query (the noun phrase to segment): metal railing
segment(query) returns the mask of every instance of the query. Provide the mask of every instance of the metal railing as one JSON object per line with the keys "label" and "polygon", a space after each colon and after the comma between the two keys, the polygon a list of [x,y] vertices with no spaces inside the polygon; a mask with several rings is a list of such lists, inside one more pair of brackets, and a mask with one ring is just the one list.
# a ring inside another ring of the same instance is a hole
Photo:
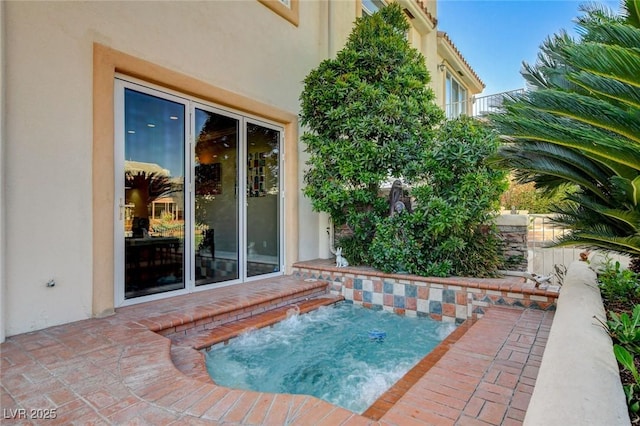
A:
{"label": "metal railing", "polygon": [[507,97],[524,93],[524,89],[517,89],[515,90],[507,91],[501,93],[477,97],[473,100],[473,108],[472,117],[480,117],[493,112],[498,112],[506,96]]}
{"label": "metal railing", "polygon": [[562,248],[549,247],[557,238],[567,232],[566,229],[552,223],[552,215],[536,214],[529,214],[528,241],[528,272],[533,273],[539,276],[551,276],[551,284],[562,284],[563,273],[572,261],[580,259],[580,253],[584,250],[577,248],[568,247]]}
{"label": "metal railing", "polygon": [[[563,273],[572,262],[580,259],[580,255],[585,249],[570,247],[555,248],[550,246],[556,239],[568,231],[567,229],[553,223],[551,214],[529,214],[528,241],[528,272],[541,276],[551,276],[550,283],[562,285]],[[590,254],[589,259],[591,260],[597,257],[596,262],[603,262],[607,257],[615,261],[620,261],[623,266],[627,266],[629,259],[624,256],[615,254],[606,254],[596,251]]]}

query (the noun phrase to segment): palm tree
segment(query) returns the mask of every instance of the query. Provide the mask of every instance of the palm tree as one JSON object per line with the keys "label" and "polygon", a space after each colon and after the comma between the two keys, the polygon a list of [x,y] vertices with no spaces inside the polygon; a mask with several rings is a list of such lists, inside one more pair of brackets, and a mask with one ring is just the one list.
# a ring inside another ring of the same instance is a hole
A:
{"label": "palm tree", "polygon": [[157,172],[135,171],[127,171],[125,174],[125,187],[138,191],[138,197],[143,201],[136,204],[134,212],[135,216],[147,218],[149,215],[149,207],[154,200],[164,197],[176,192],[176,190],[169,176]]}
{"label": "palm tree", "polygon": [[502,112],[491,116],[491,121],[505,141],[498,155],[498,163],[514,170],[515,177],[520,183],[534,182],[537,187],[552,191],[564,185],[576,185],[579,190],[566,196],[572,203],[555,209],[559,223],[569,228],[570,232],[557,241],[558,246],[574,245],[624,254],[640,259],[640,0],[625,0],[618,15],[593,3],[580,9],[585,14],[577,19],[580,37],[575,40],[563,32],[547,39],[543,44],[535,66],[524,64],[523,74],[531,90],[505,101]]}

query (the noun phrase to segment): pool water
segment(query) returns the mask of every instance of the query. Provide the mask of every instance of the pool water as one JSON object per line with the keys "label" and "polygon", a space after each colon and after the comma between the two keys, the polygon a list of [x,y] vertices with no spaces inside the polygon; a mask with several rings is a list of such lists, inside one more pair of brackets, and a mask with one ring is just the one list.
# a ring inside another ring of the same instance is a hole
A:
{"label": "pool water", "polygon": [[270,328],[250,331],[230,341],[228,345],[214,347],[207,353],[206,363],[209,374],[218,385],[262,392],[312,395],[357,413],[362,413],[381,395],[456,328],[454,324],[436,321],[426,317],[405,317],[381,310],[374,310],[343,302],[302,315],[294,315]]}

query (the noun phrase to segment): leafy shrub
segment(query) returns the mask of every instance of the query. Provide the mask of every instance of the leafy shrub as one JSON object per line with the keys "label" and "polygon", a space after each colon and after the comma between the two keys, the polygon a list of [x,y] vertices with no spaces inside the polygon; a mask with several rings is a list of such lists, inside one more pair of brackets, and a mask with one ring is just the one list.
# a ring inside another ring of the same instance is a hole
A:
{"label": "leafy shrub", "polygon": [[622,269],[619,261],[613,262],[611,258],[606,258],[603,268],[598,275],[598,279],[602,297],[610,301],[616,301],[625,302],[632,298],[640,297],[640,283],[638,274],[628,269]]}
{"label": "leafy shrub", "polygon": [[612,263],[611,258],[607,257],[604,266],[599,273],[599,284],[606,310],[610,319],[604,324],[614,343],[614,353],[620,366],[620,374],[629,411],[633,423],[637,423],[640,418],[640,375],[637,368],[637,358],[640,354],[640,305],[637,301],[640,297],[640,284],[638,280],[639,275],[630,270],[622,270],[619,262]]}
{"label": "leafy shrub", "polygon": [[468,117],[462,117],[445,123],[440,129],[432,151],[427,155],[428,180],[414,191],[417,206],[415,212],[422,217],[425,225],[422,231],[422,238],[428,242],[428,261],[436,263],[447,262],[451,264],[451,274],[485,276],[493,273],[501,262],[501,242],[493,225],[495,214],[499,207],[499,197],[506,188],[505,172],[490,168],[487,159],[498,150],[499,142],[496,134],[481,123]]}
{"label": "leafy shrub", "polygon": [[501,205],[504,209],[509,210],[514,207],[517,210],[525,210],[532,214],[546,214],[554,212],[554,206],[566,207],[570,203],[566,198],[568,194],[572,194],[576,192],[576,186],[563,186],[554,191],[543,191],[542,189],[536,188],[534,182],[522,183],[518,183],[514,180],[510,180],[508,189],[501,197]]}
{"label": "leafy shrub", "polygon": [[[444,117],[443,111],[435,104],[433,91],[427,85],[430,79],[423,56],[407,42],[405,34],[409,26],[400,5],[393,3],[374,14],[359,19],[344,48],[331,60],[325,60],[306,77],[301,99],[301,123],[309,129],[302,137],[309,155],[304,180],[304,194],[311,199],[314,210],[328,212],[335,224],[346,224],[351,232],[349,238],[337,241],[352,264],[367,264],[388,272],[406,272],[425,275],[488,275],[500,264],[500,243],[490,223],[499,206],[499,197],[506,187],[504,172],[491,169],[484,160],[497,151],[497,136],[476,121],[466,117],[447,122],[436,130]],[[401,178],[412,186],[412,194],[417,204],[417,209],[390,216],[387,200],[380,196],[381,185],[390,179]]]}
{"label": "leafy shrub", "polygon": [[373,265],[384,272],[393,272],[419,274],[424,271],[425,260],[423,254],[422,242],[416,236],[415,230],[418,225],[415,221],[417,216],[405,211],[390,217],[384,218],[376,227],[376,233],[369,250]]}
{"label": "leafy shrub", "polygon": [[328,212],[335,224],[347,224],[353,233],[351,242],[341,241],[344,255],[353,263],[370,263],[368,249],[375,234],[377,224],[387,215],[388,207],[385,199],[379,196],[381,184],[391,176],[412,180],[422,171],[423,154],[431,141],[434,127],[442,121],[444,114],[434,101],[435,95],[428,86],[430,76],[421,53],[410,46],[404,35],[410,27],[399,5],[391,4],[373,15],[359,18],[345,46],[333,59],[326,60],[308,74],[301,97],[301,123],[309,130],[302,135],[309,157],[304,177],[304,194],[311,199],[314,210]]}
{"label": "leafy shrub", "polygon": [[635,383],[624,384],[623,387],[630,413],[634,413],[636,414],[640,412],[640,376],[635,365],[635,359],[633,355],[622,346],[615,344],[614,347],[614,353],[618,362],[621,366],[632,374]]}
{"label": "leafy shrub", "polygon": [[340,238],[337,242],[336,247],[341,247],[343,250],[343,256],[348,259],[349,263],[353,265],[361,265],[370,264],[369,251],[365,249],[370,242],[372,237],[369,237],[368,233],[361,233],[357,234],[354,234],[348,237]]}
{"label": "leafy shrub", "polygon": [[398,270],[424,275],[465,275],[484,276],[491,275],[502,262],[501,242],[492,223],[498,204],[499,197],[506,186],[505,174],[488,166],[485,160],[497,150],[498,142],[496,135],[479,122],[467,117],[461,117],[447,122],[441,127],[431,150],[425,153],[424,180],[412,189],[415,205],[413,212],[403,212],[395,216],[382,219],[376,228],[376,233],[371,246],[372,266],[385,271]]}
{"label": "leafy shrub", "polygon": [[614,343],[614,352],[620,367],[620,375],[632,423],[636,424],[640,419],[640,376],[638,372],[638,356],[640,356],[640,275],[630,270],[621,269],[619,261],[614,263],[610,257],[605,257],[604,266],[599,270],[598,280],[606,311],[610,319],[604,324]]}
{"label": "leafy shrub", "polygon": [[640,356],[640,305],[636,305],[631,316],[625,312],[619,314],[614,312],[609,312],[610,320],[607,321],[608,330],[613,339],[618,342],[627,349]]}

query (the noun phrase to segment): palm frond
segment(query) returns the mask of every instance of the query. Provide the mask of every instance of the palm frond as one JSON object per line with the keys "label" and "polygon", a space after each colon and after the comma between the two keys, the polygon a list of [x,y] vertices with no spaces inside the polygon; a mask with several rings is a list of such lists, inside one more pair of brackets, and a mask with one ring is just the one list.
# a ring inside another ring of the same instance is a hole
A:
{"label": "palm frond", "polygon": [[[637,114],[640,114],[640,110],[626,110],[615,106],[608,102],[590,96],[586,96],[576,93],[570,93],[559,91],[544,90],[531,93],[530,98],[523,101],[528,102],[538,110],[569,118],[592,126],[596,128],[611,131],[640,144],[640,120],[636,120]],[[640,55],[639,57],[638,69],[640,73]]]}
{"label": "palm frond", "polygon": [[580,150],[583,154],[596,161],[603,162],[617,174],[625,176],[632,176],[636,174],[630,170],[640,170],[640,150],[634,147],[634,143],[623,138],[615,137],[611,133],[576,123],[566,119],[547,114],[540,110],[520,103],[517,107],[509,108],[509,114],[498,114],[489,116],[491,121],[501,134],[509,135],[509,141],[539,141]]}
{"label": "palm frond", "polygon": [[524,143],[503,145],[500,149],[501,156],[510,157],[522,156],[534,160],[537,158],[548,158],[558,162],[565,164],[573,169],[579,170],[589,179],[595,182],[604,182],[609,179],[610,174],[610,170],[602,164],[600,159],[594,160],[584,155],[578,150],[551,143],[531,141],[525,141]]}
{"label": "palm frond", "polygon": [[582,37],[582,41],[587,42],[600,42],[607,39],[602,37],[602,28],[614,25],[623,22],[624,18],[605,5],[597,3],[587,3],[579,6],[579,11],[585,13],[574,20],[578,26],[576,30]]}
{"label": "palm frond", "polygon": [[583,200],[580,205],[579,212],[580,215],[584,215],[584,209],[588,209],[593,213],[591,221],[597,221],[598,224],[607,223],[614,229],[616,229],[618,234],[622,233],[625,235],[632,234],[636,229],[640,229],[640,212],[632,210],[628,210],[608,207],[603,204],[595,202],[586,202]]}
{"label": "palm frond", "polygon": [[[603,205],[598,205],[597,202],[589,204],[581,200],[580,204],[574,203],[565,203],[561,205],[557,205],[555,209],[556,214],[551,222],[570,230],[574,233],[586,232],[611,237],[619,237],[640,236],[637,231],[638,227],[638,213],[616,208],[607,208]],[[576,198],[571,197],[572,200]]]}
{"label": "palm frond", "polygon": [[535,65],[531,65],[523,61],[521,73],[528,85],[532,88],[547,88],[545,89],[557,88],[565,90],[570,88],[573,85],[567,80],[566,75],[569,70],[566,63],[562,49],[565,46],[573,44],[574,40],[565,31],[561,31],[560,33],[549,37],[543,42],[540,48]]}
{"label": "palm frond", "polygon": [[583,41],[590,41],[624,47],[635,50],[640,50],[640,29],[625,24],[621,19],[615,22],[612,22],[606,25],[594,26],[589,27],[588,30],[590,36],[589,40],[583,39]]}
{"label": "palm frond", "polygon": [[614,102],[619,102],[627,106],[636,109],[640,109],[640,90],[628,84],[615,80],[595,75],[584,71],[569,74],[567,78],[572,82],[584,88],[587,92],[595,93]]}
{"label": "palm frond", "polygon": [[496,165],[512,168],[517,180],[535,182],[536,188],[552,189],[567,181],[576,184],[580,189],[566,195],[562,203],[554,206],[556,222],[571,230],[556,242],[560,246],[574,245],[640,256],[640,0],[625,0],[625,13],[615,13],[603,6],[592,4],[580,9],[586,14],[577,20],[581,39],[573,40],[564,33],[548,38],[542,46],[535,67],[525,64],[523,74],[529,83],[537,89],[503,103],[500,113],[490,115],[490,120],[505,143],[497,155]]}
{"label": "palm frond", "polygon": [[562,236],[552,245],[555,247],[575,246],[586,249],[594,249],[622,254],[626,254],[634,256],[640,255],[640,237],[630,236],[632,237],[620,237],[595,234],[584,232],[573,232]]}
{"label": "palm frond", "polygon": [[623,15],[627,24],[636,28],[640,28],[640,1],[636,0],[624,0],[623,5]]}
{"label": "palm frond", "polygon": [[611,182],[615,185],[616,191],[622,199],[629,203],[630,208],[640,207],[640,175],[632,180],[617,176],[611,177]]}
{"label": "palm frond", "polygon": [[640,53],[636,50],[614,45],[608,45],[600,43],[585,43],[564,47],[568,58],[575,67],[592,73],[598,75],[616,80],[640,88]]}
{"label": "palm frond", "polygon": [[587,177],[582,171],[572,167],[567,163],[548,158],[542,157],[535,158],[534,156],[520,155],[516,157],[509,157],[509,163],[517,168],[515,175],[516,180],[522,183],[534,181],[538,187],[543,187],[549,189],[553,189],[568,183],[581,186],[588,190],[601,199],[605,200],[609,198],[608,194],[602,190],[602,187],[592,180]]}

